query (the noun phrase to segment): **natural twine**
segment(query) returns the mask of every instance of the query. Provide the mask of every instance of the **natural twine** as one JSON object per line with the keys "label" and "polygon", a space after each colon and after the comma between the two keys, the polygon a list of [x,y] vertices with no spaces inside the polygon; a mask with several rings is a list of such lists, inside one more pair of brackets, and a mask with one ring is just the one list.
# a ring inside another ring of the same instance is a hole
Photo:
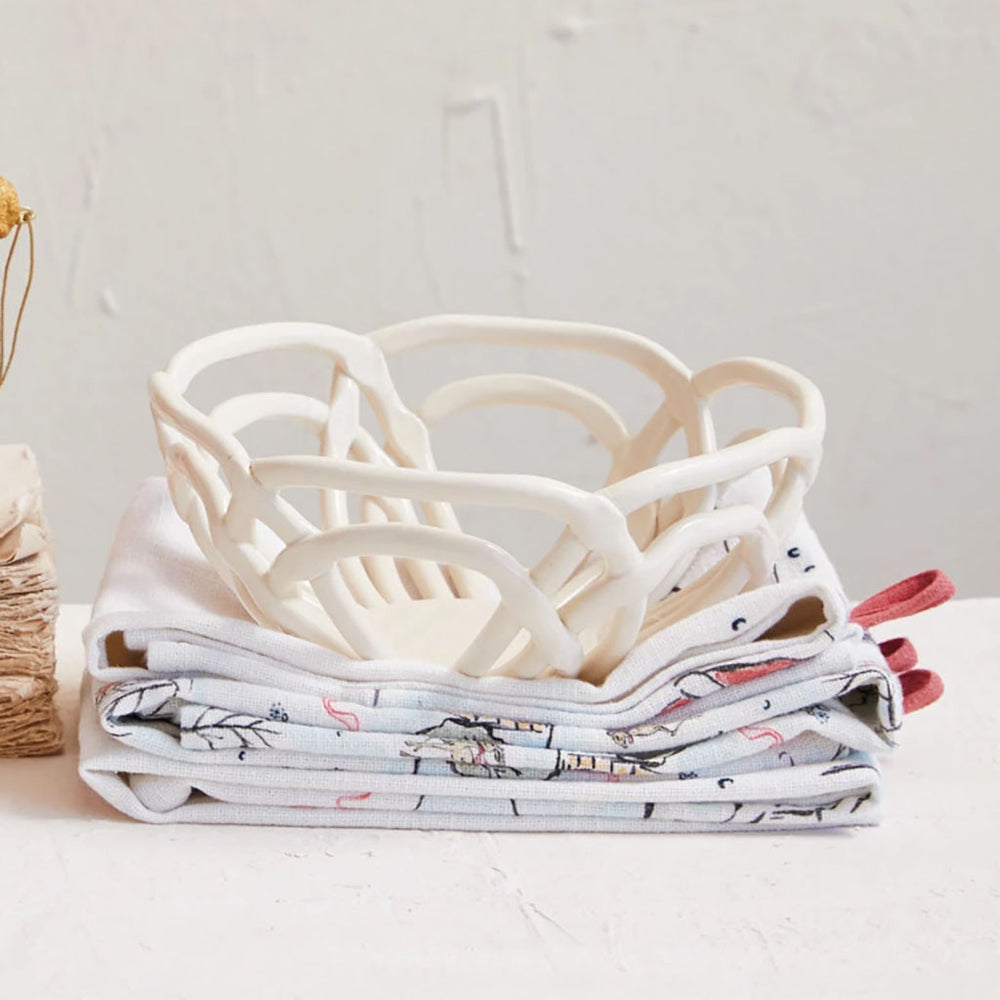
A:
{"label": "natural twine", "polygon": [[[13,237],[5,262],[0,290],[0,388],[5,382],[15,355],[21,323],[34,275],[34,260],[35,254],[33,225],[34,213],[31,209],[21,206],[16,190],[10,182],[0,175],[0,239],[5,239],[13,230]],[[6,299],[10,267],[23,227],[27,227],[29,240],[29,259],[27,279],[15,319],[9,354],[6,351],[5,331]]]}

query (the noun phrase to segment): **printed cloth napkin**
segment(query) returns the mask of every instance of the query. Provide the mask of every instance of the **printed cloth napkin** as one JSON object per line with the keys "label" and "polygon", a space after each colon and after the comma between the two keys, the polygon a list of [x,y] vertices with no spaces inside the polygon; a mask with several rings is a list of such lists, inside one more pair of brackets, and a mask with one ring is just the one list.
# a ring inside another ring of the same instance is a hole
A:
{"label": "printed cloth napkin", "polygon": [[[852,825],[876,822],[879,808],[878,755],[890,749],[905,705],[896,649],[896,668],[853,616],[833,569],[806,523],[775,568],[775,582],[685,618],[640,642],[599,687],[577,679],[469,678],[426,662],[358,661],[255,624],[207,564],[171,505],[162,479],[146,481],[123,518],[87,631],[80,770],[84,780],[119,810],[142,820],[460,829],[656,831]],[[912,685],[925,703],[928,685]],[[892,616],[892,603],[872,613]]]}

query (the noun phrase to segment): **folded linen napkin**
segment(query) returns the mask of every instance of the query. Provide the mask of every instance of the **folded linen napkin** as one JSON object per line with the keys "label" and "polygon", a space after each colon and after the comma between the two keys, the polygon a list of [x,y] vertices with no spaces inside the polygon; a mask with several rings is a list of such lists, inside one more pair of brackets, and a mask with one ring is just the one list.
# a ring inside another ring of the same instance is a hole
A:
{"label": "folded linen napkin", "polygon": [[355,660],[255,624],[206,563],[170,503],[163,480],[146,481],[123,518],[85,637],[88,672],[81,723],[81,776],[122,812],[149,821],[238,822],[474,829],[575,830],[673,830],[861,824],[877,820],[879,773],[873,754],[889,749],[903,709],[900,682],[877,646],[851,618],[839,581],[812,532],[804,523],[775,570],[777,583],[718,604],[669,626],[639,644],[599,687],[577,679],[468,678],[430,663]]}
{"label": "folded linen napkin", "polygon": [[57,752],[62,746],[61,724],[53,703],[55,658],[54,643],[57,600],[56,578],[47,525],[41,507],[41,486],[33,453],[23,445],[0,446],[0,757],[35,756]]}

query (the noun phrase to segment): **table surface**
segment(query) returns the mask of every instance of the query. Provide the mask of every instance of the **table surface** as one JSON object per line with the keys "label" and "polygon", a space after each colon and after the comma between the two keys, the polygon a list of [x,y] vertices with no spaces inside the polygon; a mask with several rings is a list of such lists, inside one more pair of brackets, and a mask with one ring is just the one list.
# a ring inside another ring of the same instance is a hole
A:
{"label": "table surface", "polygon": [[65,755],[40,760],[0,761],[0,855],[3,871],[0,923],[0,996],[60,998],[310,997],[363,988],[372,995],[511,997],[528,985],[556,996],[607,994],[608,987],[647,987],[676,996],[807,997],[994,995],[1000,919],[998,724],[1000,717],[1000,600],[959,601],[879,632],[911,636],[924,664],[940,671],[948,688],[942,701],[905,721],[900,748],[885,764],[887,820],[878,828],[790,833],[647,835],[484,834],[320,829],[142,825],[117,814],[78,780],[75,732],[83,651],[78,636],[90,609],[65,605],[59,627],[59,699],[69,733]]}

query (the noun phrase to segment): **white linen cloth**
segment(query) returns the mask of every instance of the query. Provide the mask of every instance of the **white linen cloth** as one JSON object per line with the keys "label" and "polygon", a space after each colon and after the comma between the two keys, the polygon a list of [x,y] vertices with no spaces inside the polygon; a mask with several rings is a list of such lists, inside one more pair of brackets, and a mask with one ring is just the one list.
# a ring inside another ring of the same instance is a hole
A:
{"label": "white linen cloth", "polygon": [[123,518],[85,637],[88,672],[81,721],[81,776],[119,810],[143,820],[472,829],[659,831],[862,824],[878,820],[879,774],[875,754],[888,750],[902,713],[899,683],[872,640],[848,619],[848,605],[832,567],[805,523],[775,569],[776,583],[706,609],[641,642],[600,687],[575,679],[470,678],[428,663],[354,660],[255,624],[207,564],[171,505],[162,479],[146,481]]}

